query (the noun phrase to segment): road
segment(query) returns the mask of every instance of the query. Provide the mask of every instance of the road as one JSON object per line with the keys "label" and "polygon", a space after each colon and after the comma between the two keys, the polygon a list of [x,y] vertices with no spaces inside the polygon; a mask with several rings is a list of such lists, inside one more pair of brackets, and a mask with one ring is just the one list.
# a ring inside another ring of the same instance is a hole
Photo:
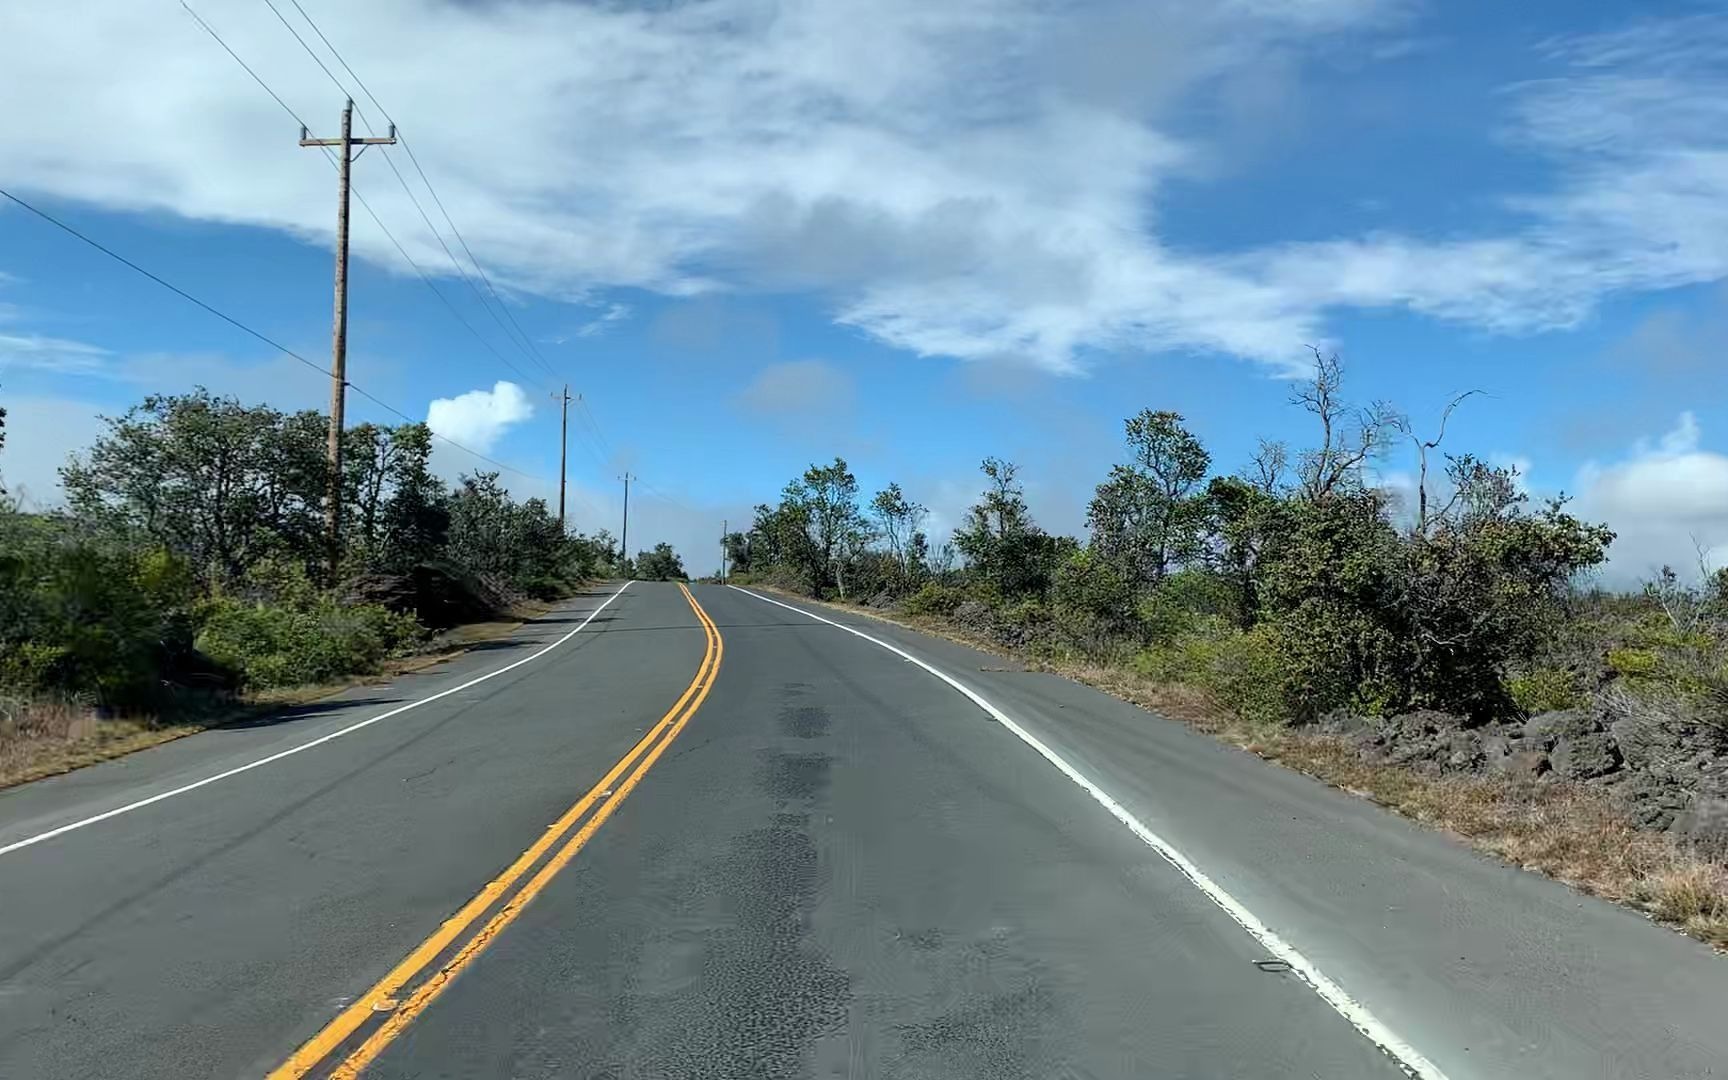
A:
{"label": "road", "polygon": [[218,730],[0,795],[0,1077],[21,1077],[989,1077],[1707,1077],[1728,1064],[1728,960],[1628,913],[1485,859],[1375,808],[1080,686],[860,616],[797,608],[726,587],[638,583],[594,589],[491,649],[254,726]]}

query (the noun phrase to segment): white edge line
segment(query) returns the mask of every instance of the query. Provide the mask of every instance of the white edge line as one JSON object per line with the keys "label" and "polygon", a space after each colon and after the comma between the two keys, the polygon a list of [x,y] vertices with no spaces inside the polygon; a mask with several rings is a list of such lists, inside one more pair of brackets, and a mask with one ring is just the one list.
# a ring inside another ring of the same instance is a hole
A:
{"label": "white edge line", "polygon": [[1175,868],[1279,960],[1284,961],[1319,996],[1357,1030],[1392,1058],[1408,1076],[1429,1080],[1448,1080],[1441,1070],[1373,1014],[1213,880],[1176,847],[1150,829],[1113,798],[1053,750],[972,689],[946,673],[893,644],[807,610],[736,586],[727,587],[840,629],[898,655],[957,690],[1056,767]]}
{"label": "white edge line", "polygon": [[574,637],[630,585],[627,580],[573,629],[537,652],[470,680],[282,751],[172,789],[103,812],[0,847],[1,856],[201,788],[303,752],[413,709],[469,688],[529,663],[547,654]]}

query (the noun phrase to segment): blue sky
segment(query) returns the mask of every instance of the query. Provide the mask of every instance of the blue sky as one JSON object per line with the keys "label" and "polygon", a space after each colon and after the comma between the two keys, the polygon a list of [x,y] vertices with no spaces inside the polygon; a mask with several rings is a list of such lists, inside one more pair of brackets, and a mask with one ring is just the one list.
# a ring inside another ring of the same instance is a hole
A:
{"label": "blue sky", "polygon": [[[869,490],[895,478],[947,524],[964,511],[987,453],[1019,462],[1035,509],[1051,528],[1079,530],[1090,490],[1118,454],[1121,419],[1143,406],[1183,411],[1225,471],[1242,467],[1260,436],[1303,443],[1307,419],[1285,402],[1311,342],[1343,355],[1353,397],[1389,400],[1426,428],[1457,392],[1480,390],[1456,415],[1445,445],[1522,464],[1535,494],[1563,491],[1621,532],[1610,577],[1630,581],[1657,564],[1728,556],[1728,8],[1712,3],[1422,3],[1399,0],[1237,0],[1211,5],[1023,0],[464,4],[409,0],[301,4],[404,131],[454,220],[533,346],[522,350],[457,272],[388,166],[393,160],[459,257],[463,255],[402,151],[371,151],[356,164],[356,185],[473,331],[446,308],[357,206],[349,375],[364,390],[510,467],[515,491],[554,493],[559,415],[548,391],[566,380],[586,405],[571,427],[572,508],[579,527],[618,526],[621,472],[639,474],[631,542],[673,541],[707,570],[722,518],[737,523],[808,462],[844,454]],[[327,363],[334,177],[289,116],[170,0],[94,0],[75,15],[50,0],[19,0],[0,12],[0,99],[31,106],[0,112],[0,184],[318,363]],[[199,386],[288,407],[323,408],[328,381],[16,209],[0,210],[0,402],[12,411],[0,475],[35,504],[56,501],[54,468],[142,394]],[[343,96],[262,0],[193,0],[197,11],[319,135],[332,131]],[[287,2],[276,4],[346,85],[353,82]],[[1377,464],[1383,483],[1401,489],[1413,464],[1400,449]],[[482,463],[443,445],[438,465],[451,474]],[[351,419],[394,419],[351,396]]]}

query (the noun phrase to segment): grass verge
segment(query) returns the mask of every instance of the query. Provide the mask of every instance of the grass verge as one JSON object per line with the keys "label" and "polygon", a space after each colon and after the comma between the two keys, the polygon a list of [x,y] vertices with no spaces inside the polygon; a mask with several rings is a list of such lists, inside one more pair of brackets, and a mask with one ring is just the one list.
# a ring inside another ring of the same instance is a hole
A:
{"label": "grass verge", "polygon": [[1720,949],[1728,950],[1728,851],[1703,851],[1665,834],[1635,829],[1611,794],[1584,784],[1525,780],[1498,776],[1431,776],[1403,767],[1365,759],[1347,739],[1295,728],[1249,722],[1224,707],[1206,690],[1184,684],[1160,682],[1115,666],[1029,657],[967,632],[938,617],[886,614],[871,608],[816,602],[934,635],[1073,680],[1172,719],[1432,827],[1439,828],[1511,864],[1552,877],[1591,895],[1624,905]]}
{"label": "grass verge", "polygon": [[236,699],[192,698],[170,715],[107,716],[86,704],[67,699],[23,699],[0,695],[0,789],[63,773],[172,741],[207,729],[266,716],[274,712],[315,702],[357,685],[376,684],[451,660],[475,645],[509,636],[525,623],[550,611],[554,605],[535,602],[513,608],[505,619],[457,626],[430,639],[424,649],[411,655],[386,661],[378,673],[346,677],[329,683],[259,691]]}

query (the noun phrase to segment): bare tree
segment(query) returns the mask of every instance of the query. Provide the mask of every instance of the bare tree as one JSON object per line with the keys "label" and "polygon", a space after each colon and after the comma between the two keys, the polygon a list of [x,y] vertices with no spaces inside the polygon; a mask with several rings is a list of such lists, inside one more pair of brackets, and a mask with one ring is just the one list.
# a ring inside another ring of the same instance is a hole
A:
{"label": "bare tree", "polygon": [[1417,535],[1426,537],[1431,519],[1428,512],[1429,499],[1427,482],[1429,459],[1428,452],[1438,448],[1444,439],[1449,418],[1457,407],[1470,396],[1483,393],[1479,390],[1472,389],[1456,396],[1449,402],[1442,414],[1437,433],[1432,439],[1425,440],[1416,434],[1408,417],[1399,417],[1396,422],[1398,427],[1416,446],[1419,462],[1419,472],[1417,488],[1418,502]]}
{"label": "bare tree", "polygon": [[1389,432],[1399,426],[1400,417],[1388,402],[1377,401],[1365,408],[1355,408],[1341,397],[1343,365],[1336,353],[1329,355],[1310,345],[1315,361],[1314,378],[1293,392],[1291,401],[1318,417],[1322,428],[1321,445],[1302,454],[1299,464],[1298,488],[1308,501],[1323,502],[1339,491],[1360,486],[1363,465],[1382,450]]}
{"label": "bare tree", "polygon": [[1248,479],[1251,485],[1268,495],[1276,494],[1283,489],[1288,465],[1288,450],[1285,443],[1262,438],[1251,461]]}

